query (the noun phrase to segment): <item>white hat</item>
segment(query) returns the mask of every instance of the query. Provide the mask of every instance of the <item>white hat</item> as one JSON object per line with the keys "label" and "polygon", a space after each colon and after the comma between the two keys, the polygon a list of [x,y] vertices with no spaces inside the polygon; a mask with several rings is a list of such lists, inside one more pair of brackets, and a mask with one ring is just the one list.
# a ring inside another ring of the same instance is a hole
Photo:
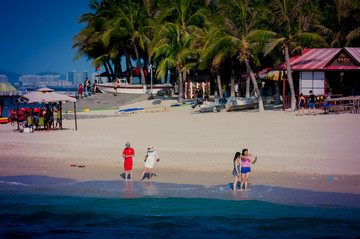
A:
{"label": "white hat", "polygon": [[155,150],[154,146],[150,146],[146,149],[149,151],[154,151]]}

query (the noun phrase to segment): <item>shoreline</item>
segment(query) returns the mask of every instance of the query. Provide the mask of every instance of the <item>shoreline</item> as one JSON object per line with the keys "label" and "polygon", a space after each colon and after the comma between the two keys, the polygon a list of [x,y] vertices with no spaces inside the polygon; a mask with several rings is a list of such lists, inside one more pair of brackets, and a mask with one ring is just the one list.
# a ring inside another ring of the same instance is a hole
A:
{"label": "shoreline", "polygon": [[[288,173],[280,172],[260,172],[253,168],[249,181],[249,186],[258,185],[277,186],[285,188],[300,189],[309,190],[319,192],[326,192],[345,193],[360,194],[360,175],[335,175]],[[73,180],[78,182],[91,181],[124,181],[124,172],[122,162],[118,162],[117,165],[111,165],[89,164],[82,168],[56,163],[52,163],[51,165],[33,164],[34,161],[25,164],[19,160],[11,159],[15,167],[9,168],[4,168],[0,170],[0,180],[4,177],[14,177],[31,176],[35,177],[42,176],[61,178],[65,180]],[[152,171],[153,175],[153,182],[182,184],[212,186],[233,184],[234,178],[230,171],[208,171],[186,170],[158,167],[156,165]],[[133,182],[138,182],[143,168],[133,167]],[[149,182],[147,172],[143,182]],[[28,174],[30,170],[32,174]]]}
{"label": "shoreline", "polygon": [[[146,148],[151,145],[155,146],[161,161],[155,164],[153,171],[157,176],[153,178],[155,182],[210,185],[233,184],[232,165],[234,153],[247,147],[254,156],[258,156],[258,162],[253,165],[249,183],[255,185],[270,185],[319,191],[352,193],[360,194],[360,148],[358,144],[360,140],[359,114],[338,114],[296,117],[297,112],[290,112],[279,110],[268,110],[264,112],[248,111],[209,113],[199,113],[189,107],[177,107],[164,112],[133,114],[126,114],[121,117],[91,118],[78,120],[78,131],[74,131],[74,120],[64,120],[64,130],[58,131],[27,133],[14,132],[16,125],[0,125],[0,177],[20,175],[40,175],[78,180],[120,180],[123,173],[123,160],[121,155],[125,142],[130,141],[135,150],[134,167],[134,181],[141,175]],[[125,106],[127,108],[154,107],[154,101],[144,101]],[[174,103],[170,100],[161,102],[156,106],[167,106]],[[70,167],[71,164],[86,165],[84,168]],[[97,114],[94,112],[82,112],[81,114],[88,115]],[[109,116],[117,112],[106,111]]]}

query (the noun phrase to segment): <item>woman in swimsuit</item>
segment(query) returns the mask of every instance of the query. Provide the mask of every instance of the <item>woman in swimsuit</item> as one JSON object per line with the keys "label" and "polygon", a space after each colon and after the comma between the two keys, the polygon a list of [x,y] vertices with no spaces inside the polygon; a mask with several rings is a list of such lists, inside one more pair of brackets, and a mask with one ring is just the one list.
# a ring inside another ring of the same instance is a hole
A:
{"label": "woman in swimsuit", "polygon": [[250,161],[253,165],[257,160],[257,156],[252,162],[251,157],[253,155],[249,154],[248,153],[248,149],[244,149],[242,150],[241,161],[241,180],[240,189],[241,191],[243,186],[245,183],[245,190],[247,189],[248,181],[250,174],[251,170],[250,165]]}
{"label": "woman in swimsuit", "polygon": [[300,107],[302,111],[302,116],[304,115],[305,99],[302,93],[301,93],[299,97],[298,110],[298,115],[300,115]]}
{"label": "woman in swimsuit", "polygon": [[236,152],[235,156],[234,157],[234,167],[233,172],[234,178],[233,191],[235,191],[237,186],[237,182],[239,181],[240,173],[240,164],[239,160],[241,156],[240,152]]}

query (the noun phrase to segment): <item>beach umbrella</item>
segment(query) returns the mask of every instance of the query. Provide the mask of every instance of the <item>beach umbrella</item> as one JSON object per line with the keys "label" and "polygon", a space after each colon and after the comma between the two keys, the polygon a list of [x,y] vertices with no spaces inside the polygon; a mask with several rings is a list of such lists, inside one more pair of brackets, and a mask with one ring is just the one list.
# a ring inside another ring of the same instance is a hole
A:
{"label": "beach umbrella", "polygon": [[32,103],[45,103],[66,102],[73,102],[74,104],[75,125],[75,129],[77,130],[76,109],[76,99],[72,97],[66,96],[67,95],[57,93],[52,91],[52,89],[46,88],[41,90],[35,91],[25,94],[21,97],[21,100],[23,100],[30,104],[30,107]]}
{"label": "beach umbrella", "polygon": [[260,74],[260,78],[265,79],[273,80],[275,81],[282,80],[282,72],[278,71],[270,71],[268,72],[261,75]]}
{"label": "beach umbrella", "polygon": [[0,92],[12,92],[17,90],[16,88],[9,83],[5,82],[0,82]]}
{"label": "beach umbrella", "polygon": [[61,94],[54,92],[51,91],[49,92],[34,91],[34,92],[27,93],[20,97],[29,103],[45,103],[64,102],[76,102],[76,99],[72,97],[67,96],[63,94]]}
{"label": "beach umbrella", "polygon": [[55,90],[45,87],[39,89],[36,91],[45,92],[52,92]]}

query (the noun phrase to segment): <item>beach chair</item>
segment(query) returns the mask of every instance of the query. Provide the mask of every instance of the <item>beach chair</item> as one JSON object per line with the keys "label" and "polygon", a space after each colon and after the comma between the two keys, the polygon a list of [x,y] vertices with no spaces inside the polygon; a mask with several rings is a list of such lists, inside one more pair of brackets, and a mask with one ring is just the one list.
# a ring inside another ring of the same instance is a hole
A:
{"label": "beach chair", "polygon": [[32,116],[28,116],[27,119],[27,127],[31,128],[30,129],[30,132],[33,132],[33,128],[34,118]]}
{"label": "beach chair", "polygon": [[44,117],[39,117],[38,122],[37,129],[39,127],[43,127],[45,130],[45,126]]}

